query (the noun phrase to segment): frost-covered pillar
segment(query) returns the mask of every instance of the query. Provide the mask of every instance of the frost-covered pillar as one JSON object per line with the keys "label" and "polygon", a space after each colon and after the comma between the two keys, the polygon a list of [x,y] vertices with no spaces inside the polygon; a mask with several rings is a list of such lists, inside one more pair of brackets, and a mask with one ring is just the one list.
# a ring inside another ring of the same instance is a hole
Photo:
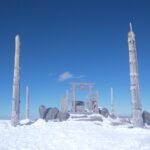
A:
{"label": "frost-covered pillar", "polygon": [[92,98],[92,86],[89,86],[89,106],[90,112],[94,112],[93,111]]}
{"label": "frost-covered pillar", "polygon": [[69,92],[70,91],[66,90],[66,98],[65,96],[66,102],[66,112],[68,112],[68,108],[69,100]]}
{"label": "frost-covered pillar", "polygon": [[27,85],[26,88],[26,119],[29,119],[29,89]]}
{"label": "frost-covered pillar", "polygon": [[69,98],[69,94],[68,90],[66,90],[66,94],[64,98],[61,103],[61,111],[64,112],[68,112],[68,104]]}
{"label": "frost-covered pillar", "polygon": [[20,39],[19,35],[16,35],[15,40],[15,55],[14,62],[15,60],[14,65],[14,71],[13,86],[12,104],[12,109],[11,122],[12,126],[15,126],[19,124],[19,120],[20,106]]}
{"label": "frost-covered pillar", "polygon": [[132,109],[133,125],[135,127],[142,127],[143,125],[142,112],[142,108],[140,100],[139,90],[139,86],[138,71],[138,67],[137,54],[136,50],[135,35],[133,31],[132,30],[132,26],[130,22],[130,30],[128,34],[128,38],[129,54],[130,71],[130,87],[132,103]]}
{"label": "frost-covered pillar", "polygon": [[72,112],[75,113],[76,111],[76,102],[75,89],[75,84],[73,84],[72,91]]}
{"label": "frost-covered pillar", "polygon": [[98,114],[99,112],[99,107],[98,109],[99,101],[99,91],[97,89],[96,94],[96,110],[95,110]]}
{"label": "frost-covered pillar", "polygon": [[114,99],[113,92],[113,88],[111,86],[110,91],[110,102],[111,110],[111,114],[114,115]]}

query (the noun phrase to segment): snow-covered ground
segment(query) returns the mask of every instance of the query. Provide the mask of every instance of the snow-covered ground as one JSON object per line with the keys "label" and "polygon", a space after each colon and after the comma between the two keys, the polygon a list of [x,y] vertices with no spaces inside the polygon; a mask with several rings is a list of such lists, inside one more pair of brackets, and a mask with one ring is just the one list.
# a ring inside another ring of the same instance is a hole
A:
{"label": "snow-covered ground", "polygon": [[[121,125],[114,125],[116,126],[111,125],[112,121],[111,119],[104,119],[103,122],[99,121],[85,121],[73,119],[70,118],[68,121],[60,122],[46,122],[40,119],[32,124],[30,125],[23,125],[15,127],[11,127],[10,122],[5,120],[0,120],[0,150],[150,150],[150,129],[128,128],[129,124]],[[29,121],[28,120],[24,120],[20,123],[25,124]],[[120,121],[117,118],[116,123]]]}

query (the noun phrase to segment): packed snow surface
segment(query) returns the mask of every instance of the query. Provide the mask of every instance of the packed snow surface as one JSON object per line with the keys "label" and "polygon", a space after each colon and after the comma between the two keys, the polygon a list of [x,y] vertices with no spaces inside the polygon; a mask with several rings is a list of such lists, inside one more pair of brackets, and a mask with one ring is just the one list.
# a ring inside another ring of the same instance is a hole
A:
{"label": "packed snow surface", "polygon": [[0,150],[150,150],[150,129],[132,128],[128,128],[128,125],[120,125],[114,126],[110,124],[112,120],[103,120],[103,122],[97,121],[85,121],[75,120],[70,118],[68,121],[60,122],[51,122],[53,121],[45,122],[44,120],[40,119],[33,123],[29,125],[24,125],[29,122],[27,120],[21,121],[22,125],[15,127],[10,126],[10,121],[0,120]]}

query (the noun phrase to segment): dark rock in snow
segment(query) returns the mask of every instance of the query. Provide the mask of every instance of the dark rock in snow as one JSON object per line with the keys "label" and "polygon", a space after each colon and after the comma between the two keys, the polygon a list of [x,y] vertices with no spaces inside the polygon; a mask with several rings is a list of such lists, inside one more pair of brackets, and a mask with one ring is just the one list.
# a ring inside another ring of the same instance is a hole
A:
{"label": "dark rock in snow", "polygon": [[51,120],[57,119],[57,114],[58,116],[59,110],[58,109],[54,107],[55,108],[48,108],[45,115],[45,118],[44,118],[46,121]]}
{"label": "dark rock in snow", "polygon": [[100,110],[100,114],[106,118],[109,116],[109,112],[107,108],[102,108],[102,110]]}
{"label": "dark rock in snow", "polygon": [[39,108],[40,119],[41,118],[47,120],[45,121],[51,120],[55,120],[62,121],[67,120],[70,116],[70,114],[68,113],[64,113],[60,111],[58,110],[60,109],[53,107],[54,108],[49,108],[45,109],[47,108],[43,105],[42,104]]}
{"label": "dark rock in snow", "polygon": [[45,117],[46,110],[47,110],[45,106],[43,105],[42,104],[39,108],[39,110],[40,118],[44,119]]}
{"label": "dark rock in snow", "polygon": [[98,108],[99,114],[101,114],[101,110],[102,109]]}
{"label": "dark rock in snow", "polygon": [[142,115],[143,121],[143,122],[148,124],[149,126],[150,124],[150,113],[146,111],[143,111]]}
{"label": "dark rock in snow", "polygon": [[58,116],[57,114],[57,119],[60,121],[64,121],[68,119],[70,116],[70,114],[66,112],[66,113],[59,111]]}
{"label": "dark rock in snow", "polygon": [[110,116],[112,119],[116,119],[117,118],[114,114],[110,114]]}

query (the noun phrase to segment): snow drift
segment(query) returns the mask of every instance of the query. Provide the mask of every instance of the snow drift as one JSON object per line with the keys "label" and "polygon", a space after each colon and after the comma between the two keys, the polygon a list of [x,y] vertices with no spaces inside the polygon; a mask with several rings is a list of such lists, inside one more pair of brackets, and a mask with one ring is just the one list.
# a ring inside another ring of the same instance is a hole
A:
{"label": "snow drift", "polygon": [[[106,119],[99,115],[96,115],[96,117],[102,117],[102,121],[89,121],[89,118],[95,117],[95,115],[87,116],[86,117],[73,115],[73,117],[66,121],[62,122],[52,122],[54,121],[45,122],[44,120],[40,119],[30,125],[24,125],[28,124],[29,120],[25,120],[21,121],[22,125],[15,127],[10,126],[10,121],[6,121],[2,120],[0,122],[0,150],[150,150],[150,129],[133,128],[129,128],[130,124],[118,125],[111,125],[114,123],[119,123],[120,119],[118,118],[114,121],[110,118]],[[87,118],[87,120],[82,121],[83,118]]]}

